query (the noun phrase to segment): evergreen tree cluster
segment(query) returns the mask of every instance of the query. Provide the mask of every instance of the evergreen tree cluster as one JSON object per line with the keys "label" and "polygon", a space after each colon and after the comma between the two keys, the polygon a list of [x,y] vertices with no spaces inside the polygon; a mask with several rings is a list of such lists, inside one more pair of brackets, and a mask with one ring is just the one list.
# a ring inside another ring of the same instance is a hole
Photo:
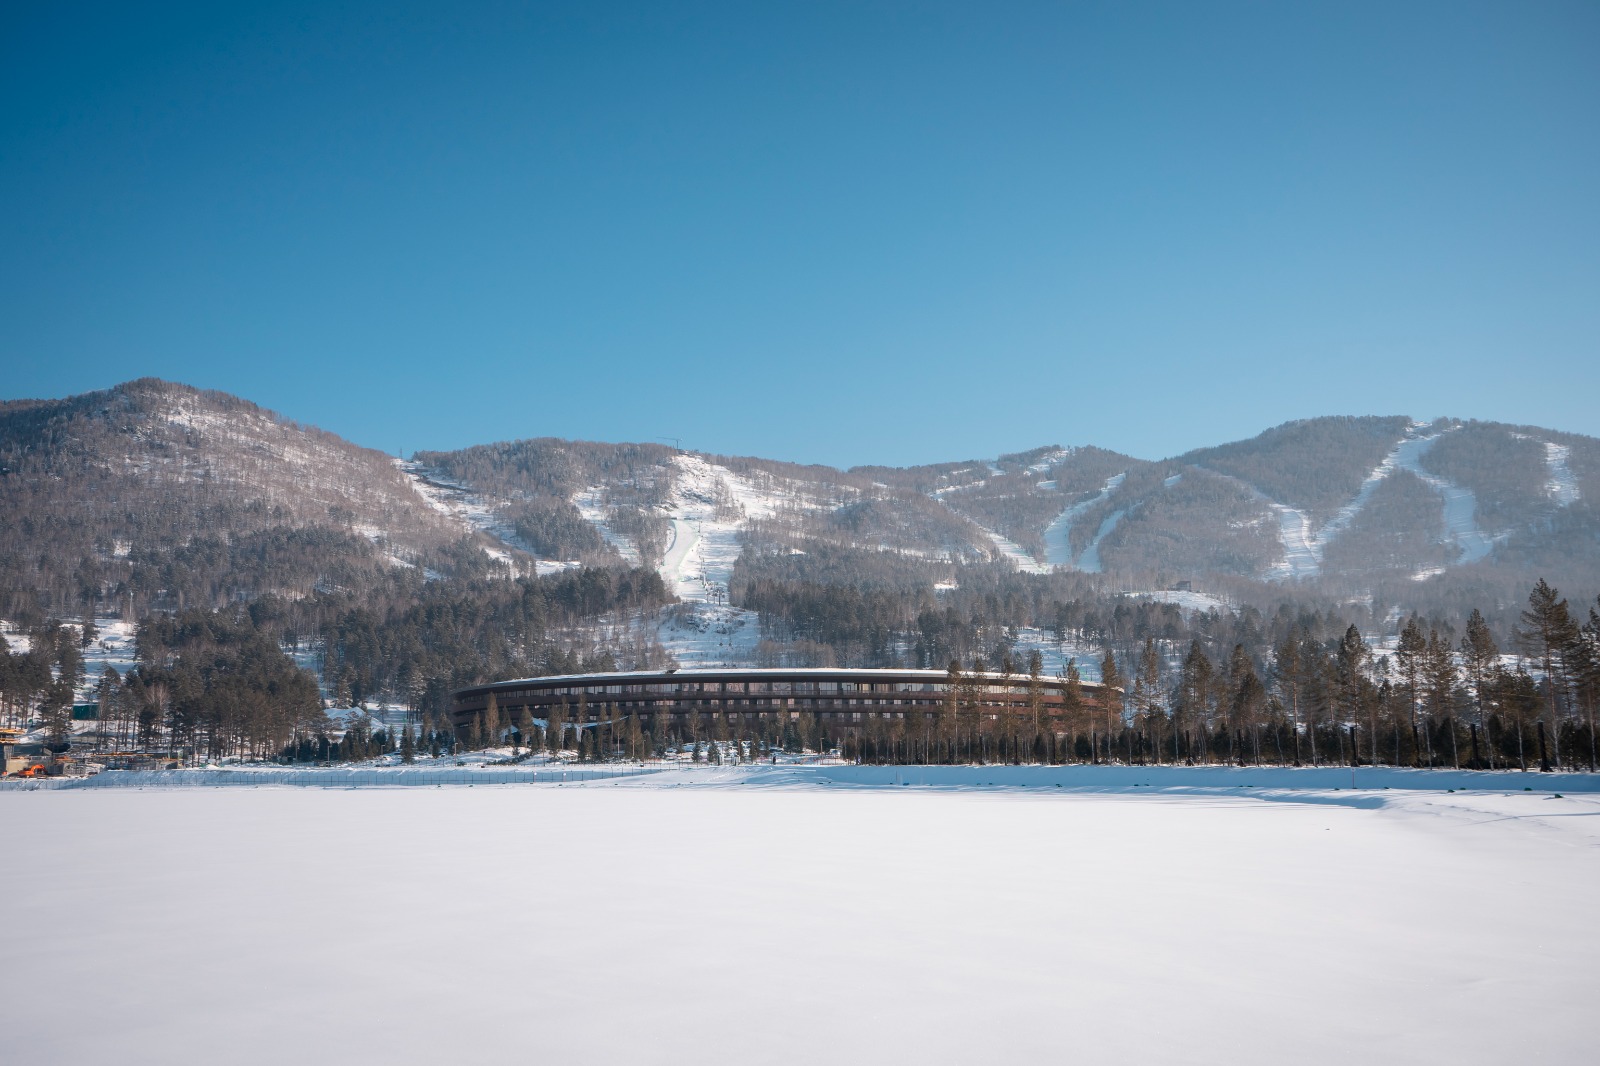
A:
{"label": "evergreen tree cluster", "polygon": [[297,737],[326,733],[328,728],[315,675],[301,668],[243,611],[219,612],[192,610],[169,616],[153,616],[140,623],[137,639],[138,663],[123,679],[109,669],[99,682],[100,730],[114,749],[159,748],[190,753],[199,758],[268,757]]}

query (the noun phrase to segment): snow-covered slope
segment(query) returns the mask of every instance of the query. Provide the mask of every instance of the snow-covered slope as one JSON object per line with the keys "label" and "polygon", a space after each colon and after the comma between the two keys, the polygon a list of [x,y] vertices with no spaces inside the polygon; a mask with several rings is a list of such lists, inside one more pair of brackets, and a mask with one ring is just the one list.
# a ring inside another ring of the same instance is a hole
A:
{"label": "snow-covered slope", "polygon": [[1414,474],[1437,493],[1442,500],[1446,535],[1459,549],[1458,563],[1470,563],[1483,559],[1504,536],[1490,533],[1479,527],[1477,520],[1477,500],[1473,492],[1426,471],[1420,464],[1421,457],[1438,441],[1440,433],[1406,440],[1396,448],[1395,465]]}
{"label": "snow-covered slope", "polygon": [[417,462],[396,459],[396,465],[408,479],[413,489],[429,508],[458,522],[465,532],[481,532],[494,542],[481,544],[485,552],[514,571],[518,568],[522,555],[532,557],[531,549],[519,540],[511,527],[498,517],[490,501],[466,487],[429,471]]}
{"label": "snow-covered slope", "polygon": [[[65,603],[85,573],[105,588],[162,586],[161,568],[221,559],[195,586],[209,598],[361,587],[409,572],[540,573],[579,565],[654,566],[682,602],[724,616],[741,551],[767,562],[751,579],[847,584],[863,578],[949,589],[963,585],[960,568],[999,560],[1030,576],[1061,569],[1132,576],[1141,587],[1206,576],[1360,582],[1483,564],[1552,572],[1586,568],[1598,521],[1587,488],[1600,482],[1600,441],[1532,427],[1382,418],[1306,420],[1172,460],[1149,462],[1091,447],[1056,448],[909,468],[863,467],[845,471],[759,459],[713,457],[647,444],[609,444],[534,438],[396,460],[226,396],[148,380],[68,400],[0,403],[0,525],[14,540],[0,556],[0,578]],[[246,570],[270,556],[273,587],[264,591]],[[502,565],[490,568],[464,542]],[[134,581],[136,564],[156,570]]]}
{"label": "snow-covered slope", "polygon": [[[1072,566],[1074,562],[1070,541],[1071,530],[1075,521],[1085,513],[1110,497],[1126,478],[1126,473],[1122,472],[1108,478],[1099,493],[1085,500],[1067,507],[1046,529],[1044,533],[1048,563],[1054,566]],[[1098,551],[1096,550],[1093,570],[1089,567],[1079,567],[1092,572],[1098,572]],[[1094,544],[1097,550],[1099,540],[1109,533],[1111,527],[1107,527],[1096,538]]]}
{"label": "snow-covered slope", "polygon": [[1577,480],[1569,466],[1571,451],[1570,446],[1549,442],[1543,442],[1549,474],[1547,491],[1559,506],[1566,507],[1578,501],[1580,496]]}
{"label": "snow-covered slope", "polygon": [[1273,579],[1295,579],[1312,577],[1322,573],[1325,548],[1350,528],[1369,503],[1379,486],[1399,469],[1417,476],[1440,497],[1446,535],[1458,550],[1457,563],[1471,563],[1485,558],[1505,534],[1488,534],[1477,524],[1477,502],[1474,493],[1426,470],[1421,463],[1422,457],[1451,429],[1434,430],[1427,424],[1415,423],[1363,481],[1357,493],[1317,530],[1306,512],[1267,498],[1255,490],[1277,518],[1284,558],[1266,574]]}

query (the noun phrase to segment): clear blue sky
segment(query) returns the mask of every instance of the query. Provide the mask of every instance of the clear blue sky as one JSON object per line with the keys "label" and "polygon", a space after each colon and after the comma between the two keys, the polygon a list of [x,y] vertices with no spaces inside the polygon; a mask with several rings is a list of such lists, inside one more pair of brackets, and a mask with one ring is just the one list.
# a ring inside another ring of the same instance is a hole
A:
{"label": "clear blue sky", "polygon": [[984,456],[1049,442],[1094,443],[1151,458],[1250,434],[1290,418],[1339,413],[1453,414],[1600,433],[1600,12],[1596,3],[1343,2],[1324,4],[576,4],[6,5],[0,18],[0,398],[68,395],[148,374],[223,389],[391,453],[540,435],[612,440],[681,436],[686,447],[844,465]]}

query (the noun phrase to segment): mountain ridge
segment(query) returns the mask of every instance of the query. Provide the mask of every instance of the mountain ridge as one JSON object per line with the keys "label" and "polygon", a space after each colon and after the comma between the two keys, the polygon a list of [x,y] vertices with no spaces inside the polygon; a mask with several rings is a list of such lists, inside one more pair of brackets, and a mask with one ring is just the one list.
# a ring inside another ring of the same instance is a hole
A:
{"label": "mountain ridge", "polygon": [[392,458],[227,394],[147,378],[64,399],[0,401],[0,529],[13,547],[0,567],[0,593],[11,606],[33,594],[61,609],[75,597],[153,606],[175,585],[214,603],[450,575],[536,574],[587,566],[651,566],[685,599],[730,605],[750,582],[769,579],[950,588],[966,567],[999,566],[1039,575],[1066,572],[1146,586],[1196,581],[1234,595],[1309,587],[1332,596],[1402,596],[1393,590],[1441,581],[1507,587],[1539,571],[1588,582],[1600,556],[1600,440],[1541,427],[1401,416],[1337,416],[1289,421],[1252,437],[1147,461],[1090,445],[1048,445],[995,457],[900,467],[834,467],[682,451],[659,444],[576,441],[541,436]]}

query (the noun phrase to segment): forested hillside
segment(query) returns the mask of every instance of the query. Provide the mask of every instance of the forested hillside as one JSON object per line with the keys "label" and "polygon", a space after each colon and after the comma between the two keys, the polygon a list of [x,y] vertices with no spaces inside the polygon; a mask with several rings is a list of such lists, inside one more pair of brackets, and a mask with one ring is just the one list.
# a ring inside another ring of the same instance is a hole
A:
{"label": "forested hillside", "polygon": [[[1331,651],[1354,625],[1379,662],[1392,652],[1408,620],[1458,642],[1473,611],[1512,648],[1531,586],[1543,579],[1587,605],[1600,587],[1600,441],[1533,427],[1397,417],[1320,419],[1286,424],[1248,440],[1149,462],[1084,444],[907,468],[860,466],[844,471],[762,458],[704,455],[653,444],[610,444],[538,438],[393,459],[225,395],[144,379],[85,397],[0,404],[0,621],[10,635],[1,715],[61,714],[99,681],[77,662],[95,654],[94,624],[140,627],[140,658],[115,679],[133,715],[124,730],[173,729],[217,752],[275,744],[285,722],[302,731],[294,669],[310,668],[323,701],[401,706],[437,717],[455,686],[560,670],[735,664],[945,667],[950,661],[1041,662],[1096,677],[1106,651],[1125,664],[1154,645],[1164,686],[1192,643],[1222,672],[1249,668],[1267,683],[1287,639]],[[248,721],[216,718],[214,693],[238,693],[237,675],[286,696],[254,699]]]}
{"label": "forested hillside", "polygon": [[478,572],[489,561],[467,547],[473,532],[426,506],[392,459],[227,395],[148,379],[65,400],[5,402],[0,411],[0,616],[15,619],[98,611],[141,617],[152,611],[216,606],[264,595],[307,596],[319,587],[359,588],[387,584],[397,571]]}

